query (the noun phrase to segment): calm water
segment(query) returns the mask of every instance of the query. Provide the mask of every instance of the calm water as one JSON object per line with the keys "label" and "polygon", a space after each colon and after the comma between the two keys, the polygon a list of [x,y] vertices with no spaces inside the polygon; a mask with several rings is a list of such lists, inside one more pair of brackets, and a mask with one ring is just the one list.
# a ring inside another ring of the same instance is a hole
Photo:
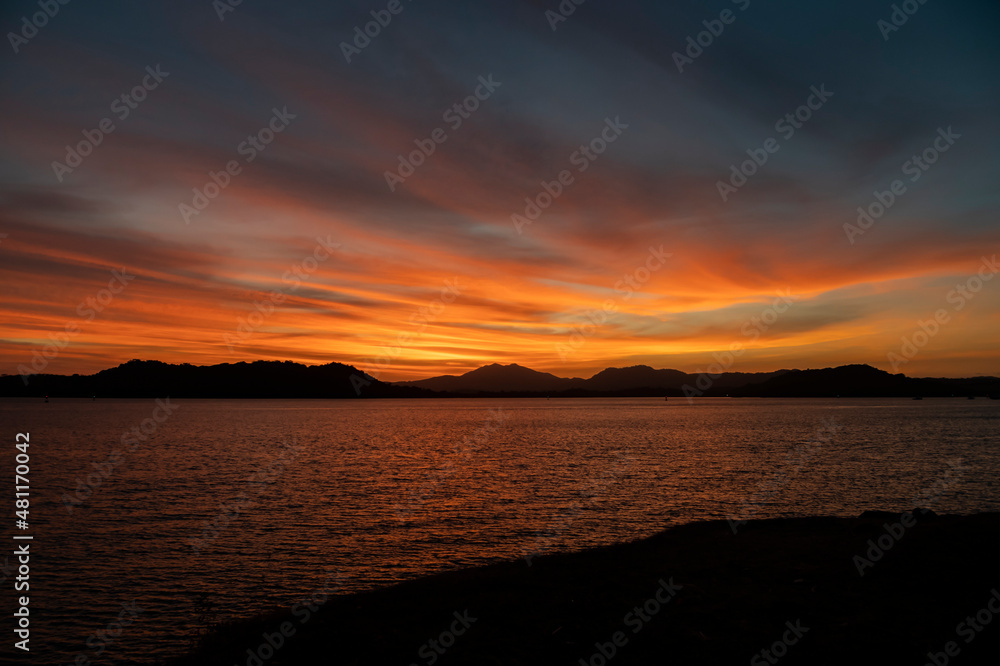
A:
{"label": "calm water", "polygon": [[[416,401],[174,401],[178,408],[132,451],[109,465],[112,449],[124,450],[121,436],[154,416],[154,401],[0,401],[11,483],[14,433],[31,433],[31,571],[32,651],[34,664],[69,664],[80,653],[97,663],[147,663],[182,651],[208,617],[232,617],[298,601],[337,573],[343,590],[365,589],[444,570],[521,557],[536,551],[575,549],[647,536],[671,524],[731,516],[855,515],[867,509],[905,510],[916,502],[942,512],[1000,511],[1000,402],[984,400],[811,400],[703,399],[694,404],[652,399],[513,399]],[[132,602],[144,611],[98,657],[92,634],[107,627]],[[11,608],[9,579],[4,582],[5,608]],[[13,515],[4,530],[8,545],[13,530]],[[63,493],[79,502],[68,511]],[[8,637],[0,655],[10,655]],[[215,519],[217,533],[205,529]]]}

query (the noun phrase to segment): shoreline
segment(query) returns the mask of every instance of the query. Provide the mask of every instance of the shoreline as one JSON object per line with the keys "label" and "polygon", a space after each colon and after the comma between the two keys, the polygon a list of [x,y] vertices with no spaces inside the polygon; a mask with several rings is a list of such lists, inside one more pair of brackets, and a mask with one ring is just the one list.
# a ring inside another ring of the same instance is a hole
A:
{"label": "shoreline", "polygon": [[929,652],[953,659],[945,650],[961,654],[960,664],[995,663],[1000,651],[1000,620],[974,631],[964,618],[987,614],[990,600],[1000,616],[1000,512],[941,516],[917,509],[912,515],[871,511],[854,518],[821,517],[750,520],[734,531],[725,519],[674,526],[644,539],[582,551],[536,556],[529,565],[522,559],[443,573],[365,592],[342,595],[303,591],[303,604],[217,627],[195,652],[169,664],[441,664],[591,664],[742,663],[767,664],[780,651],[782,663],[927,663]]}

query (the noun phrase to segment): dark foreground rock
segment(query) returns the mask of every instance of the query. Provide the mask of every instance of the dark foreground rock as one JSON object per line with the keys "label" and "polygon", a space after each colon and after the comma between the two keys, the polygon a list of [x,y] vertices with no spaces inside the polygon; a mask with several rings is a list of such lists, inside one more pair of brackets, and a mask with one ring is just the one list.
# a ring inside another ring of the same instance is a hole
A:
{"label": "dark foreground rock", "polygon": [[1000,513],[942,517],[918,511],[904,523],[898,514],[867,513],[859,518],[818,518],[751,521],[734,532],[726,521],[681,525],[641,541],[576,553],[542,557],[453,572],[362,594],[332,597],[303,623],[303,612],[280,611],[219,629],[180,664],[300,665],[411,664],[448,665],[711,664],[998,664],[1000,659]]}

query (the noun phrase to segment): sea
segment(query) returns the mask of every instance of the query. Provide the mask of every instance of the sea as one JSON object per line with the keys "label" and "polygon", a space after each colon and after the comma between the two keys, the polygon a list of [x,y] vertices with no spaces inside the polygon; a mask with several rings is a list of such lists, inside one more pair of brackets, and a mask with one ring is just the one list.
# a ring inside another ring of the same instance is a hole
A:
{"label": "sea", "polygon": [[[703,520],[729,520],[738,540],[740,520],[815,515],[855,516],[867,510],[904,511],[919,505],[943,514],[1000,511],[1000,401],[953,399],[658,399],[176,400],[166,397],[156,400],[0,400],[9,502],[2,567],[5,627],[0,662],[12,663],[15,596],[29,596],[31,664],[40,665],[97,664],[155,664],[184,653],[213,625],[326,594],[367,590],[444,571],[511,559],[529,565],[543,553],[577,550],[642,538],[674,525]],[[15,474],[29,480],[28,514],[15,515]],[[29,543],[30,561],[26,575],[13,552]],[[13,591],[20,575],[30,589]]]}

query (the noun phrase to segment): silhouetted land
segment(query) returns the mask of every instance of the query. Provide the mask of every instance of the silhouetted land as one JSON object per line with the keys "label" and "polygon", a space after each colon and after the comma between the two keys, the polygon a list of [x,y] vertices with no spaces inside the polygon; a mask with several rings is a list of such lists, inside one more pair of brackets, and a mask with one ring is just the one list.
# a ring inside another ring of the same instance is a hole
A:
{"label": "silhouetted land", "polygon": [[[477,619],[434,663],[438,665],[544,665],[589,663],[598,643],[608,644],[620,630],[626,640],[609,664],[770,664],[760,653],[788,634],[787,622],[807,629],[780,660],[780,664],[926,664],[928,652],[943,653],[950,640],[960,652],[956,664],[996,664],[1000,651],[1000,615],[974,633],[966,620],[989,606],[1000,610],[1000,566],[1000,513],[945,517],[917,510],[916,520],[862,577],[854,560],[886,533],[885,525],[899,522],[900,514],[869,512],[858,518],[814,518],[749,521],[734,535],[726,520],[679,526],[640,541],[576,553],[537,557],[530,567],[522,560],[442,574],[367,593],[331,597],[307,622],[285,610],[219,628],[206,639],[200,650],[177,664],[247,664],[247,649],[256,649],[286,621],[295,631],[266,664],[430,664],[418,651],[451,627],[457,611]],[[663,582],[682,586],[675,597],[637,626],[635,607],[646,604]]]}
{"label": "silhouetted land", "polygon": [[[392,398],[427,397],[434,394],[413,387],[397,386],[371,379],[351,366],[335,363],[318,366],[308,366],[291,362],[263,361],[205,366],[133,360],[119,366],[90,375],[36,375],[29,377],[26,386],[20,375],[0,377],[0,396],[102,397],[247,398]],[[352,375],[365,380],[360,396],[352,381]]]}
{"label": "silhouetted land", "polygon": [[532,392],[563,396],[616,395],[695,397],[911,397],[984,396],[1000,392],[1000,379],[993,377],[962,379],[933,378],[919,379],[886,372],[867,365],[852,365],[815,370],[781,370],[764,373],[725,372],[715,376],[692,374],[670,369],[656,369],[643,365],[624,368],[608,368],[587,379],[558,377],[513,364],[506,366],[492,364],[458,376],[445,376],[397,384],[466,395],[496,395],[502,392]]}
{"label": "silhouetted land", "polygon": [[[626,392],[642,392],[646,395],[663,395],[667,391],[679,396],[685,385],[695,386],[698,376],[671,369],[656,369],[643,365],[620,368],[608,368],[587,379],[558,377],[549,373],[540,372],[515,364],[504,365],[490,364],[459,376],[449,375],[398,384],[444,392],[470,394],[479,393],[522,392],[528,391],[558,395],[619,394]],[[775,372],[759,373],[725,372],[712,379],[712,386],[716,391],[762,383],[789,371],[781,370]]]}
{"label": "silhouetted land", "polygon": [[956,397],[1000,395],[1000,379],[992,376],[962,379],[936,378],[909,378],[902,374],[893,374],[865,365],[853,365],[816,370],[782,370],[766,373],[727,372],[714,377],[646,366],[605,369],[588,379],[562,378],[515,365],[492,364],[458,376],[444,376],[414,382],[382,383],[349,365],[337,363],[309,366],[291,362],[266,361],[200,366],[135,360],[91,375],[31,375],[26,383],[20,375],[0,375],[0,397],[80,397],[269,398],[426,398],[455,397],[721,397]]}

